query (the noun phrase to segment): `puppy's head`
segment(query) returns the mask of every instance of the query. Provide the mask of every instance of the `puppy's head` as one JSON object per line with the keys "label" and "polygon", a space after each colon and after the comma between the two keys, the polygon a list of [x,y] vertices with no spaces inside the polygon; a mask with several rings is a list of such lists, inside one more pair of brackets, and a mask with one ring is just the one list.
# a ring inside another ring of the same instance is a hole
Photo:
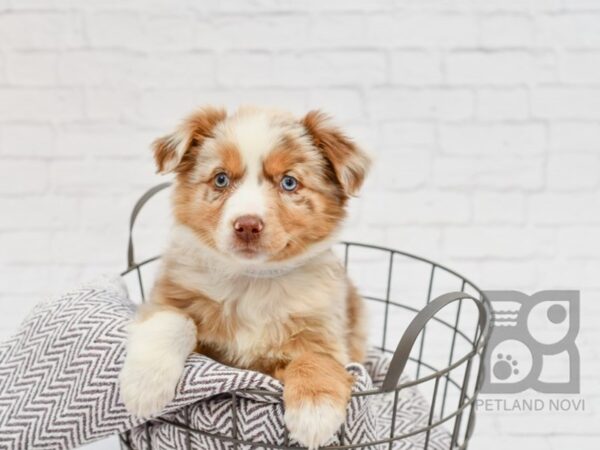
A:
{"label": "puppy's head", "polygon": [[331,237],[344,217],[347,199],[360,188],[369,165],[369,158],[321,113],[314,111],[299,119],[284,113],[254,108],[242,108],[229,117],[222,109],[204,108],[187,117],[175,132],[154,142],[154,153],[159,173],[175,172],[174,210],[177,221],[193,230],[201,243],[240,262],[281,261],[290,259],[302,254]]}

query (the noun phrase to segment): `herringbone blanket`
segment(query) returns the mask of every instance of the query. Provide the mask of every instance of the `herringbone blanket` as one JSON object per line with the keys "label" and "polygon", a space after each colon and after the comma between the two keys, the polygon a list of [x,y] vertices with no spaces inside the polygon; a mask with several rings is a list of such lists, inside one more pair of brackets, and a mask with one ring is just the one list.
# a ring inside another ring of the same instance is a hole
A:
{"label": "herringbone blanket", "polygon": [[[173,402],[168,405],[160,417],[166,421],[186,423],[199,432],[188,432],[162,421],[153,421],[146,427],[145,421],[128,415],[119,397],[118,375],[124,359],[126,329],[135,309],[120,278],[102,280],[75,290],[54,301],[42,303],[26,319],[15,336],[0,346],[0,449],[70,449],[113,434],[130,430],[128,437],[133,448],[146,449],[150,441],[153,449],[180,449],[191,443],[192,448],[205,449],[232,448],[232,444],[206,434],[233,435],[233,412],[230,392],[242,389],[258,389],[278,393],[283,389],[278,381],[259,373],[231,368],[195,353],[188,359]],[[282,403],[271,397],[263,395],[239,394],[235,414],[238,424],[237,439],[275,445],[286,445]],[[339,444],[342,436],[344,444],[365,443],[389,437],[394,394],[353,397],[343,435],[334,437],[331,444]],[[416,389],[406,389],[400,392],[395,423],[396,433],[403,434],[426,425],[430,407]],[[373,351],[364,365],[352,364],[347,367],[356,376],[355,391],[364,391],[381,381],[387,368],[388,359]],[[429,436],[429,449],[449,448],[449,434],[437,427]],[[396,449],[417,449],[423,447],[424,434],[420,433],[395,444]]]}

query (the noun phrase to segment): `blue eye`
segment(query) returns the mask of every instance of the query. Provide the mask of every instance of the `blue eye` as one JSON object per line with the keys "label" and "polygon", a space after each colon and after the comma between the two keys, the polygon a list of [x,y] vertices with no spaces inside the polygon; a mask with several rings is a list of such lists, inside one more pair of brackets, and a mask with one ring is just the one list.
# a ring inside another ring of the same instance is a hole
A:
{"label": "blue eye", "polygon": [[228,186],[230,182],[229,177],[223,172],[221,172],[216,175],[214,179],[214,185],[218,188],[224,188]]}
{"label": "blue eye", "polygon": [[298,182],[294,177],[290,176],[284,176],[282,179],[280,184],[283,190],[290,192],[296,190],[298,186]]}

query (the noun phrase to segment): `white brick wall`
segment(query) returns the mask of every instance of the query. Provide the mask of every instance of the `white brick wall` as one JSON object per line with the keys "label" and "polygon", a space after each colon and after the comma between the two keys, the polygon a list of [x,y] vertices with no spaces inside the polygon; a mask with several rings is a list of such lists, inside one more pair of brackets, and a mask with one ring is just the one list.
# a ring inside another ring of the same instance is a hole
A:
{"label": "white brick wall", "polygon": [[[96,273],[123,269],[127,218],[133,201],[145,188],[160,181],[154,172],[148,146],[152,138],[170,129],[192,107],[210,102],[232,107],[241,103],[273,104],[299,113],[315,106],[326,109],[377,156],[378,162],[362,196],[355,201],[346,235],[353,239],[391,245],[428,256],[466,273],[484,287],[521,289],[529,292],[557,287],[582,289],[582,328],[579,339],[587,413],[562,415],[481,413],[473,448],[598,449],[600,409],[598,334],[600,273],[600,2],[593,0],[334,0],[284,1],[266,0],[213,2],[150,0],[0,0],[0,335],[7,336],[34,303]],[[156,242],[160,241],[160,227],[147,220],[142,232]],[[97,444],[96,448],[116,448],[114,442]]]}

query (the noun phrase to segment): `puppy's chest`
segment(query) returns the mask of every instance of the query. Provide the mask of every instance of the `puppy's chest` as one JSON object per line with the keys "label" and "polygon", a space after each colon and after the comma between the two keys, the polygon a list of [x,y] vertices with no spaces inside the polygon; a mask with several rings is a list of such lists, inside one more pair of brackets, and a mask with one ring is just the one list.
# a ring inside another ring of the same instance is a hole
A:
{"label": "puppy's chest", "polygon": [[204,349],[211,356],[225,363],[242,367],[255,368],[270,360],[274,361],[286,359],[285,348],[287,343],[310,323],[327,323],[327,328],[339,329],[342,319],[340,306],[344,304],[342,297],[343,287],[337,287],[341,298],[331,298],[333,286],[321,286],[321,289],[314,289],[309,285],[302,288],[285,279],[276,281],[259,279],[245,282],[205,285],[203,290],[206,295],[215,300],[205,303],[197,312],[200,316],[198,335],[200,350]]}
{"label": "puppy's chest", "polygon": [[296,316],[303,311],[290,307],[291,299],[275,285],[270,285],[261,281],[254,283],[237,283],[205,285],[203,291],[213,301],[207,302],[196,312],[200,315],[200,325],[198,331],[200,345],[208,346],[227,362],[248,367],[256,358],[274,357],[293,331]]}
{"label": "puppy's chest", "polygon": [[[223,362],[242,367],[253,367],[257,361],[267,358],[274,359],[279,359],[283,357],[281,349],[290,336],[284,323],[277,321],[246,322],[238,317],[233,319],[228,314],[222,318],[222,323],[229,329],[226,334],[214,333],[209,330],[202,330],[199,334],[199,344],[206,346],[214,352],[215,356]],[[231,326],[230,321],[235,321],[235,325]]]}

